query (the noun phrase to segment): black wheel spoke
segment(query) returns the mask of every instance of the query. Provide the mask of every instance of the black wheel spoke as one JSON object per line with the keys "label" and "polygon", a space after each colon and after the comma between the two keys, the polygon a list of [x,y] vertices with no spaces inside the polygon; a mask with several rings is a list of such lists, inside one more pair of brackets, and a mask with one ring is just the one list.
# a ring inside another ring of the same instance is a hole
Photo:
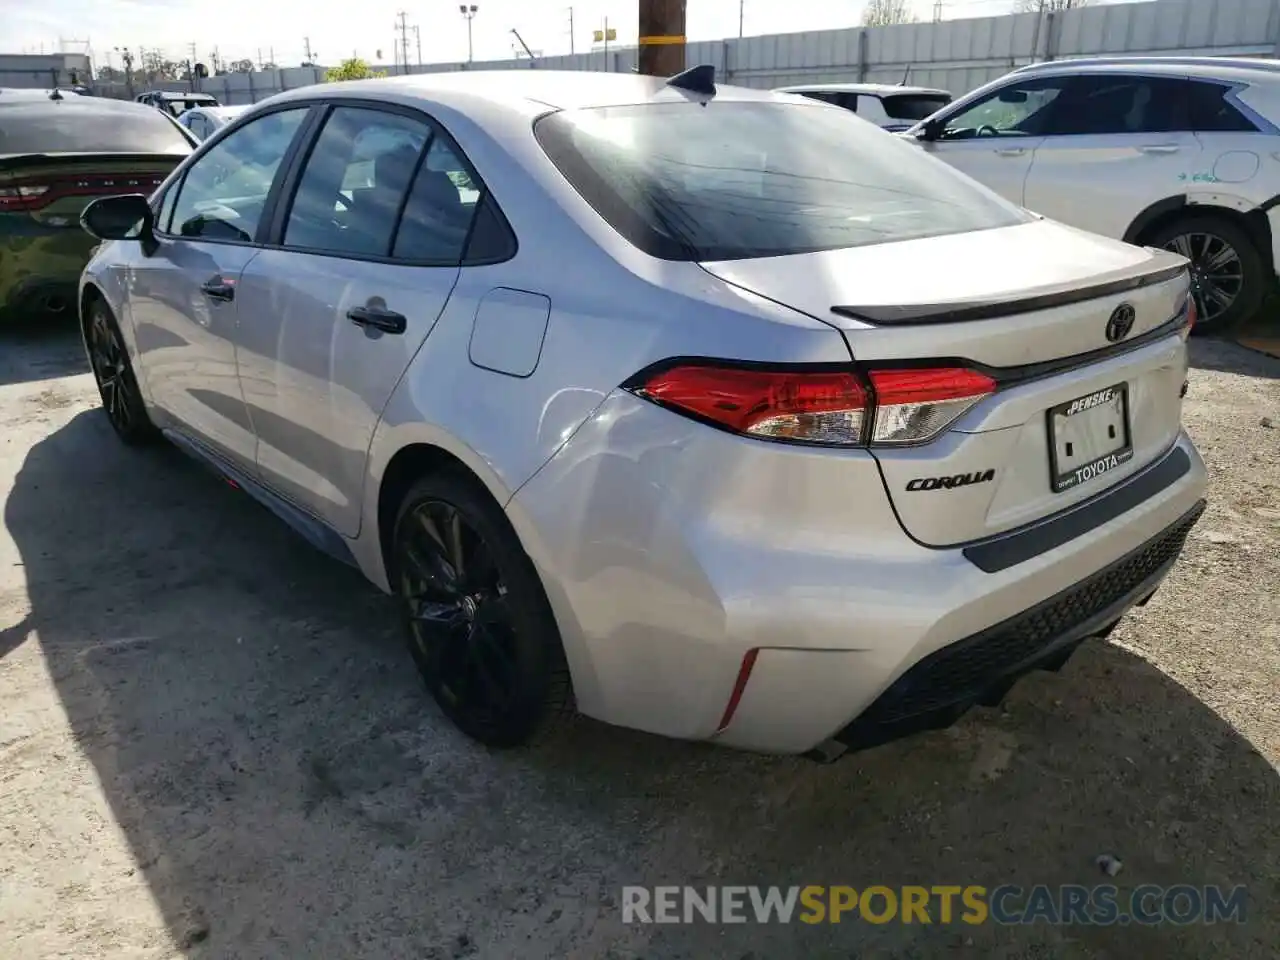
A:
{"label": "black wheel spoke", "polygon": [[1165,245],[1166,249],[1174,251],[1190,260],[1192,294],[1201,322],[1214,321],[1231,309],[1244,288],[1244,270],[1239,253],[1231,243],[1217,235],[1200,232],[1193,232],[1172,237]]}
{"label": "black wheel spoke", "polygon": [[[508,688],[493,667],[492,656],[495,646],[485,626],[481,624],[474,624],[467,642],[469,659],[492,706],[499,707],[505,702],[509,694]],[[502,670],[506,677],[510,677],[510,671]]]}
{"label": "black wheel spoke", "polygon": [[428,499],[415,505],[399,526],[396,561],[397,576],[418,663],[429,686],[450,715],[461,724],[501,725],[512,710],[520,707],[521,675],[514,616],[506,594],[497,554],[465,511],[443,500]]}

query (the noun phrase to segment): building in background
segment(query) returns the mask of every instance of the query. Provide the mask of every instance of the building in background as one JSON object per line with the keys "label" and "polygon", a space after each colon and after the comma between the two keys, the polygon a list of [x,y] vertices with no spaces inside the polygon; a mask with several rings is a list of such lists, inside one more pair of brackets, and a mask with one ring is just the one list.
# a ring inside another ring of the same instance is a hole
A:
{"label": "building in background", "polygon": [[0,54],[0,87],[36,88],[67,87],[79,84],[88,84],[92,81],[91,62],[89,56],[83,53],[53,53],[49,54]]}

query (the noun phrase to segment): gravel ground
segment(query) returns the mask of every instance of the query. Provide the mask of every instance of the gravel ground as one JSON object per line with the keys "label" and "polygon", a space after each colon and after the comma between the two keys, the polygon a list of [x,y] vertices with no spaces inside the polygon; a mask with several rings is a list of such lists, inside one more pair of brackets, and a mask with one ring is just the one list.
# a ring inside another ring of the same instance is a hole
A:
{"label": "gravel ground", "polygon": [[[1197,342],[1186,417],[1212,471],[1212,503],[1171,580],[1106,643],[1089,642],[1059,674],[1038,674],[1017,684],[1002,708],[975,710],[954,728],[869,751],[827,766],[674,743],[584,722],[550,748],[533,754],[491,755],[462,740],[426,699],[402,649],[388,604],[355,574],[313,553],[260,509],[170,450],[126,451],[110,435],[72,333],[63,329],[0,336],[0,716],[0,945],[5,960],[60,957],[377,958],[823,958],[827,957],[1122,958],[1274,957],[1280,938],[1280,680],[1280,364],[1227,344]],[[623,926],[618,905],[622,884],[1096,884],[1101,852],[1124,861],[1116,884],[1246,884],[1251,900],[1246,924],[1147,927],[903,925]]]}

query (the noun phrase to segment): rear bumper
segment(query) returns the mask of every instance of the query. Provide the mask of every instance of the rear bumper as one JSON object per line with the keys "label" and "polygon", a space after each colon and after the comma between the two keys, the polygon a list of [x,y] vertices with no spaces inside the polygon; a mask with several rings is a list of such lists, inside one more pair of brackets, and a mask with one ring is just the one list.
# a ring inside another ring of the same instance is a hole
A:
{"label": "rear bumper", "polygon": [[[74,310],[80,274],[89,259],[96,241],[78,228],[52,229],[31,225],[32,234],[0,231],[0,316],[24,316]],[[10,225],[9,231],[18,230]]]}
{"label": "rear bumper", "polygon": [[916,663],[834,738],[843,746],[856,749],[877,745],[918,731],[948,725],[972,705],[997,702],[1017,678],[1036,668],[1060,666],[1083,639],[1107,634],[1128,609],[1150,598],[1178,558],[1188,534],[1205,509],[1203,499],[1159,535],[1095,574],[1011,618],[943,648]]}
{"label": "rear bumper", "polygon": [[[1188,463],[1172,481],[1066,539],[1056,532],[1039,552],[987,572],[960,548],[926,548],[905,536],[889,505],[874,460],[862,450],[840,453],[764,443],[710,430],[628,395],[616,394],[512,500],[507,511],[542,578],[562,633],[579,708],[598,719],[665,735],[775,753],[803,753],[838,736],[862,746],[927,725],[932,710],[962,703],[1084,636],[1100,632],[1158,586],[1185,538],[1167,534],[1195,513],[1206,489],[1203,462],[1184,433],[1169,453]],[[728,724],[723,721],[748,652],[754,664]],[[1161,560],[1124,563],[1157,542]],[[1121,496],[1135,477],[1116,485],[1107,496]]]}

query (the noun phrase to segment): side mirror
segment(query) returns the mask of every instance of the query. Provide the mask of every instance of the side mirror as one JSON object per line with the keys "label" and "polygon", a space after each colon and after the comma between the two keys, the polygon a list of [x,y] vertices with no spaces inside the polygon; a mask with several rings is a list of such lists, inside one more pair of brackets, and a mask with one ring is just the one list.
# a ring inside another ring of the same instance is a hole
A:
{"label": "side mirror", "polygon": [[916,132],[915,136],[919,141],[926,142],[931,142],[940,139],[945,126],[942,121],[930,120],[922,124]]}
{"label": "side mirror", "polygon": [[130,194],[99,198],[87,205],[81,214],[80,221],[82,228],[91,235],[100,240],[139,240],[148,254],[155,249],[156,242],[154,232],[154,215],[146,196],[139,194]]}

